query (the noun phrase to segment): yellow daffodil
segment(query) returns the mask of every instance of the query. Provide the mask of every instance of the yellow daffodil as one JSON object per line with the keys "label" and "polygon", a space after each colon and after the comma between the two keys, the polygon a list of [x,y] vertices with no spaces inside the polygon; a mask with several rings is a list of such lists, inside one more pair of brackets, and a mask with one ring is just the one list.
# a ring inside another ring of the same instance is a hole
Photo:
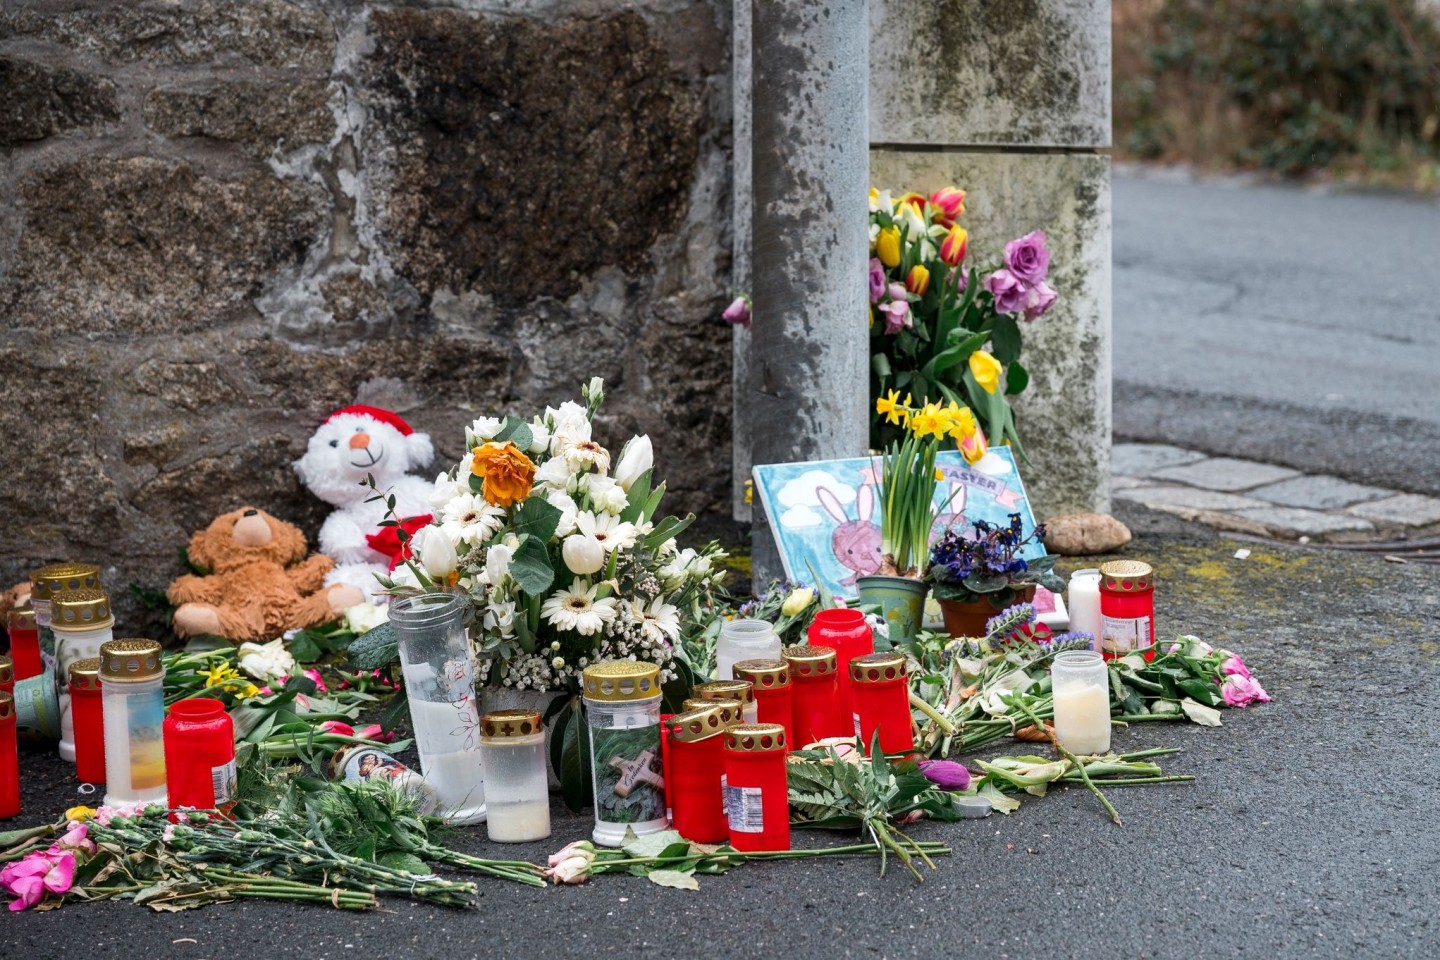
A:
{"label": "yellow daffodil", "polygon": [[959,407],[951,418],[950,428],[948,432],[950,437],[959,444],[974,434],[978,429],[978,425],[974,416],[970,409],[966,407]]}
{"label": "yellow daffodil", "polygon": [[876,399],[876,413],[885,417],[888,422],[893,425],[900,424],[906,415],[904,408],[911,403],[911,396],[907,394],[904,401],[900,402],[898,391],[892,390],[886,395]]}
{"label": "yellow daffodil", "polygon": [[927,403],[918,411],[914,412],[910,419],[910,429],[917,437],[924,438],[929,436],[942,437],[946,431],[946,420],[942,410],[937,404]]}
{"label": "yellow daffodil", "polygon": [[876,254],[885,267],[890,268],[898,266],[901,260],[900,241],[900,233],[898,229],[892,226],[881,229],[876,240]]}
{"label": "yellow daffodil", "polygon": [[945,480],[945,476],[943,470],[937,467],[934,472],[935,480],[938,482],[942,482]]}
{"label": "yellow daffodil", "polygon": [[64,816],[65,820],[75,822],[80,822],[93,819],[97,812],[94,808],[82,805],[69,808],[65,811]]}
{"label": "yellow daffodil", "polygon": [[206,677],[205,688],[223,685],[230,681],[240,677],[239,672],[227,664],[219,663],[210,670],[197,670],[198,675]]}
{"label": "yellow daffodil", "polygon": [[999,384],[999,376],[1003,369],[999,361],[985,351],[977,350],[969,357],[969,368],[976,382],[988,393],[994,394]]}

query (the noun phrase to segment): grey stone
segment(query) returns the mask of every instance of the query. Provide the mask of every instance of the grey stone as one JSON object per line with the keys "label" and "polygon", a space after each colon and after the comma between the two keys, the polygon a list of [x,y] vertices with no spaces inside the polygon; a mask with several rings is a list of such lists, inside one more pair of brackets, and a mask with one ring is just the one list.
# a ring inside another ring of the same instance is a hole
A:
{"label": "grey stone", "polygon": [[1393,495],[1395,491],[1355,483],[1327,475],[1303,475],[1248,491],[1250,495],[1279,505],[1318,510],[1330,510],[1366,501],[1376,500]]}
{"label": "grey stone", "polygon": [[1417,527],[1440,523],[1440,499],[1416,494],[1401,494],[1388,498],[1351,507],[1347,512],[1382,525],[1396,525],[1408,527]]}
{"label": "grey stone", "polygon": [[116,84],[111,80],[11,56],[0,56],[0,146],[41,140],[62,132],[118,119],[119,109]]}
{"label": "grey stone", "polygon": [[335,118],[329,107],[330,84],[322,80],[303,80],[292,83],[271,83],[255,81],[220,82],[195,88],[163,88],[152,91],[145,99],[143,112],[146,126],[169,137],[203,137],[241,144],[255,156],[267,156],[273,149],[290,150],[307,143],[327,143],[335,133]]}
{"label": "grey stone", "polygon": [[1143,477],[1165,468],[1193,463],[1205,458],[1206,454],[1166,444],[1121,443],[1113,445],[1111,455],[1112,469],[1116,474],[1137,477]]}
{"label": "grey stone", "polygon": [[1116,491],[1152,485],[1149,480],[1130,476],[1117,475],[1111,477],[1110,488],[1113,496]]}
{"label": "grey stone", "polygon": [[1083,556],[1114,552],[1130,542],[1132,536],[1130,531],[1121,521],[1107,514],[1072,514],[1046,518],[1044,522],[1045,533],[1044,542],[1049,552],[1065,556]]}
{"label": "grey stone", "polygon": [[41,327],[76,332],[121,332],[133,334],[194,331],[242,310],[280,268],[296,266],[322,221],[322,196],[313,186],[257,173],[226,181],[203,175],[190,166],[146,158],[82,160],[39,172],[19,184],[25,220],[14,261],[0,276],[0,315],[17,329]]}
{"label": "grey stone", "polygon": [[1010,0],[986,4],[972,0],[887,0],[871,3],[871,140],[877,144],[1107,147],[1111,141],[1110,3],[1106,0]]}
{"label": "grey stone", "polygon": [[1240,459],[1217,457],[1154,471],[1151,475],[1152,479],[1182,483],[1217,491],[1242,491],[1298,476],[1299,472],[1292,469]]}
{"label": "grey stone", "polygon": [[1373,524],[1356,517],[1293,507],[1269,507],[1235,510],[1237,516],[1262,523],[1271,534],[1291,538],[1349,532],[1368,532],[1374,529]]}
{"label": "grey stone", "polygon": [[1149,486],[1116,491],[1115,498],[1137,502],[1150,508],[1169,511],[1173,509],[1193,511],[1227,511],[1266,507],[1266,502],[1229,493],[1184,486]]}
{"label": "grey stone", "polygon": [[871,155],[871,181],[881,188],[929,192],[947,184],[960,184],[970,191],[966,216],[971,263],[997,262],[1007,241],[1036,229],[1046,230],[1052,255],[1049,283],[1060,295],[1056,305],[1040,319],[1024,326],[1024,353],[1020,359],[1031,375],[1030,385],[1015,404],[1019,435],[1031,463],[1019,465],[1037,513],[1108,512],[1111,438],[1109,325],[1110,321],[1109,251],[1110,247],[1109,159],[1101,156],[945,152],[931,153],[875,149]]}

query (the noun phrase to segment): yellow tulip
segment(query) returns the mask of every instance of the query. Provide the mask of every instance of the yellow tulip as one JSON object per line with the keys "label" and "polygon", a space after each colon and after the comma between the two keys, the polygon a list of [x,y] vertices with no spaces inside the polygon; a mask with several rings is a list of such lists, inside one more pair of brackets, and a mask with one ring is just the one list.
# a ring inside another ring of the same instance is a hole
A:
{"label": "yellow tulip", "polygon": [[999,376],[1003,369],[999,361],[987,352],[978,349],[969,357],[969,369],[977,383],[988,393],[994,394],[999,385]]}
{"label": "yellow tulip", "polygon": [[887,227],[880,230],[876,243],[877,256],[885,267],[890,268],[898,266],[901,260],[900,245],[900,231],[894,227]]}
{"label": "yellow tulip", "polygon": [[906,276],[905,285],[908,291],[922,297],[928,289],[930,281],[930,274],[927,268],[921,264],[915,264]]}

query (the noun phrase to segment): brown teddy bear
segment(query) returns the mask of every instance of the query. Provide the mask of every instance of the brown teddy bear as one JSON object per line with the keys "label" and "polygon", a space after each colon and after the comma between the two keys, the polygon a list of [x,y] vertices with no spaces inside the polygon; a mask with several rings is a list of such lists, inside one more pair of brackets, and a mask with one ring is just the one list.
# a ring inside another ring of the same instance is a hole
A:
{"label": "brown teddy bear", "polygon": [[184,575],[172,583],[167,591],[168,600],[177,605],[172,624],[181,637],[209,634],[221,636],[235,643],[268,641],[291,629],[315,626],[332,620],[364,598],[359,588],[343,584],[324,587],[325,576],[333,567],[333,560],[319,553],[306,558],[307,546],[301,530],[256,508],[246,507],[221,515],[191,539],[188,549],[190,561],[211,571],[207,576]]}

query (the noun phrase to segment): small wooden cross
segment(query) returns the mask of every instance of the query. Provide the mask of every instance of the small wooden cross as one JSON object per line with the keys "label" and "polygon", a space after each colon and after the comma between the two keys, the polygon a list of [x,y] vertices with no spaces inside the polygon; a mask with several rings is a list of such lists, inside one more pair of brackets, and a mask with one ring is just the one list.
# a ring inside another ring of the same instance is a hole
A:
{"label": "small wooden cross", "polygon": [[659,758],[653,751],[647,750],[633,760],[624,760],[619,757],[610,758],[609,766],[621,772],[620,779],[614,788],[614,794],[625,799],[641,784],[647,784],[659,791],[664,791],[664,780],[663,773],[659,767]]}

